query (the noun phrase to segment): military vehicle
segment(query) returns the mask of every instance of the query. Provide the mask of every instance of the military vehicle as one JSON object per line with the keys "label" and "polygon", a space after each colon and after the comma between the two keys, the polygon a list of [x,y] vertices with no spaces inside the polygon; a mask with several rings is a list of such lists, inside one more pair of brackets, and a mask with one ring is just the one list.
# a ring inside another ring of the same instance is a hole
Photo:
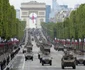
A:
{"label": "military vehicle", "polygon": [[41,46],[41,43],[37,42],[36,41],[36,46],[39,47]]}
{"label": "military vehicle", "polygon": [[44,52],[49,52],[50,54],[50,48],[51,47],[47,46],[45,47],[44,48]]}
{"label": "military vehicle", "polygon": [[63,45],[59,43],[57,43],[56,45],[55,43],[54,49],[59,51],[63,51],[64,49]]}
{"label": "military vehicle", "polygon": [[68,55],[64,55],[61,60],[61,66],[63,70],[64,68],[65,67],[73,67],[73,69],[76,69],[76,60],[74,56],[69,54]]}
{"label": "military vehicle", "polygon": [[64,47],[62,46],[60,46],[56,49],[59,51],[64,51]]}
{"label": "military vehicle", "polygon": [[30,46],[26,46],[27,50],[25,54],[25,60],[30,59],[33,61],[33,54],[32,49],[32,45],[28,45]]}
{"label": "military vehicle", "polygon": [[32,38],[32,41],[34,41],[34,38]]}
{"label": "military vehicle", "polygon": [[27,52],[31,52],[32,50],[32,46],[27,46],[26,49],[27,47]]}
{"label": "military vehicle", "polygon": [[64,48],[68,50],[73,50],[73,47],[68,45],[65,45]]}
{"label": "military vehicle", "polygon": [[25,61],[29,59],[31,59],[33,62],[33,52],[26,52],[25,55]]}
{"label": "military vehicle", "polygon": [[85,56],[83,52],[79,52],[81,53],[78,55],[76,55],[76,64],[79,65],[77,64],[81,64],[85,65]]}
{"label": "military vehicle", "polygon": [[42,43],[41,48],[40,46],[40,50],[43,52],[41,53],[48,52],[50,53],[50,49],[52,47],[48,44]]}
{"label": "military vehicle", "polygon": [[24,48],[23,51],[23,53],[26,53],[27,49],[28,48]]}
{"label": "military vehicle", "polygon": [[48,55],[44,54],[46,55],[43,55],[42,60],[42,67],[44,64],[48,64],[52,65],[52,57],[51,56],[47,54]]}

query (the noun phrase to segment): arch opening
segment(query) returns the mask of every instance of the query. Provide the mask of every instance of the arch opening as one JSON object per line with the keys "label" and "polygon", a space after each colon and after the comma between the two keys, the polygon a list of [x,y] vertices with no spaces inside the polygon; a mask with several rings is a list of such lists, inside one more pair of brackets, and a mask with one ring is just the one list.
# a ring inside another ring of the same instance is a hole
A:
{"label": "arch opening", "polygon": [[36,27],[37,21],[37,14],[35,13],[30,13],[29,18],[29,28],[36,28],[37,26]]}

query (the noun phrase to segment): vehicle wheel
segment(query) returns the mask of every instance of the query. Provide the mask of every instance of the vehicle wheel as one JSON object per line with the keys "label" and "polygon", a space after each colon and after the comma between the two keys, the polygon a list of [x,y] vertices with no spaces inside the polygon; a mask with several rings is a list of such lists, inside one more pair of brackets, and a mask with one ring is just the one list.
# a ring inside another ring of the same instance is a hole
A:
{"label": "vehicle wheel", "polygon": [[78,65],[78,62],[76,60],[76,65]]}
{"label": "vehicle wheel", "polygon": [[52,65],[52,61],[50,61],[50,67]]}
{"label": "vehicle wheel", "polygon": [[8,68],[7,66],[6,70],[10,70],[9,66]]}
{"label": "vehicle wheel", "polygon": [[41,64],[41,59],[40,62]]}
{"label": "vehicle wheel", "polygon": [[85,60],[83,64],[85,67]]}
{"label": "vehicle wheel", "polygon": [[76,69],[76,66],[73,66],[73,69]]}
{"label": "vehicle wheel", "polygon": [[40,60],[40,64],[42,62],[41,58]]}
{"label": "vehicle wheel", "polygon": [[53,63],[50,63],[50,67],[52,64]]}
{"label": "vehicle wheel", "polygon": [[64,66],[62,64],[62,69],[64,69]]}
{"label": "vehicle wheel", "polygon": [[42,61],[42,66],[44,66],[44,63]]}
{"label": "vehicle wheel", "polygon": [[32,56],[32,60],[33,62],[33,58]]}
{"label": "vehicle wheel", "polygon": [[38,59],[40,59],[40,55],[38,55]]}

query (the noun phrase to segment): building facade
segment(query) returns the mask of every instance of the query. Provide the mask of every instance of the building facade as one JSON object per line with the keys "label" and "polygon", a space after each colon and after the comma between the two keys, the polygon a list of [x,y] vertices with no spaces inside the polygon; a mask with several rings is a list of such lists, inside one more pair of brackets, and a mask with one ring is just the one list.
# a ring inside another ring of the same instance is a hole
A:
{"label": "building facade", "polygon": [[69,17],[72,10],[68,9],[70,10],[61,10],[60,12],[56,13],[55,18],[56,18],[55,22],[62,22],[66,19],[64,18],[68,18]]}
{"label": "building facade", "polygon": [[20,10],[18,9],[16,9],[16,18],[20,19]]}
{"label": "building facade", "polygon": [[57,19],[57,18],[55,17],[59,17],[58,19],[60,20],[57,21],[61,21],[61,19],[59,19],[60,18],[63,16],[59,14],[62,14],[59,12],[64,11],[68,11],[69,9],[67,5],[59,5],[57,2],[57,0],[52,0],[52,8],[50,16],[50,22],[52,22],[56,23]]}
{"label": "building facade", "polygon": [[49,16],[51,12],[51,6],[50,5],[46,5],[46,23],[50,22],[49,21]]}
{"label": "building facade", "polygon": [[[25,21],[26,21],[26,28],[37,28],[41,28],[41,22],[45,22],[46,17],[45,19],[46,11],[46,4],[44,3],[39,3],[35,1],[31,1],[26,3],[21,3],[21,19]],[[32,26],[33,26],[34,27],[32,27]]]}

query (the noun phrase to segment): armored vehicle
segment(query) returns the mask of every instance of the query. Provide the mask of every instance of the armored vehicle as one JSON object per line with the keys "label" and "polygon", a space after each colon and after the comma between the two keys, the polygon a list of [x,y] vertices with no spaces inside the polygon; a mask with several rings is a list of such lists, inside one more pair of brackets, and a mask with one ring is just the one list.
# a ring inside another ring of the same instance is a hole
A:
{"label": "armored vehicle", "polygon": [[27,48],[27,50],[25,54],[25,60],[30,59],[33,61],[33,57],[32,46],[30,45],[25,47]]}
{"label": "armored vehicle", "polygon": [[42,45],[39,43],[40,42],[36,43],[37,47],[40,47]]}
{"label": "armored vehicle", "polygon": [[42,47],[41,45],[40,50],[44,53],[45,52],[49,52],[50,54],[50,48],[52,47],[47,44],[42,43]]}
{"label": "armored vehicle", "polygon": [[74,56],[72,55],[64,55],[61,60],[61,66],[63,70],[65,66],[66,67],[73,67],[73,69],[76,69],[76,60]]}
{"label": "armored vehicle", "polygon": [[64,47],[62,46],[60,46],[56,49],[59,51],[64,51]]}
{"label": "armored vehicle", "polygon": [[32,41],[34,41],[34,38],[32,38]]}
{"label": "armored vehicle", "polygon": [[25,55],[25,61],[29,59],[31,59],[33,62],[33,52],[26,52]]}
{"label": "armored vehicle", "polygon": [[31,46],[27,46],[29,47],[25,47],[27,48],[27,52],[31,52],[32,51],[32,47]]}
{"label": "armored vehicle", "polygon": [[77,64],[81,64],[85,65],[85,55],[82,53],[84,52],[80,53],[79,55],[76,55],[76,64],[79,65]]}
{"label": "armored vehicle", "polygon": [[52,65],[52,57],[49,55],[44,55],[42,58],[42,67],[44,64],[48,64]]}

